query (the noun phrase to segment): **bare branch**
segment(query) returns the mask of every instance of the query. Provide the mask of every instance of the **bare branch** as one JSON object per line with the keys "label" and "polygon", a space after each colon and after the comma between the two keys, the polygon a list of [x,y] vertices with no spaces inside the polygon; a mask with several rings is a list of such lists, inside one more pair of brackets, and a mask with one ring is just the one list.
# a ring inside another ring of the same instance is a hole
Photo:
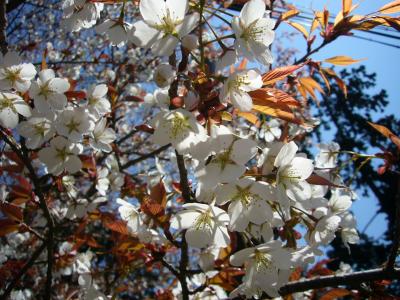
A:
{"label": "bare branch", "polygon": [[325,276],[311,279],[307,279],[299,281],[291,282],[287,284],[280,288],[280,293],[282,296],[294,293],[301,292],[314,289],[319,289],[328,287],[347,286],[357,286],[362,283],[371,282],[381,280],[400,279],[400,268],[395,268],[391,270],[383,269],[374,269],[363,271],[356,272],[348,274],[341,275],[337,275]]}

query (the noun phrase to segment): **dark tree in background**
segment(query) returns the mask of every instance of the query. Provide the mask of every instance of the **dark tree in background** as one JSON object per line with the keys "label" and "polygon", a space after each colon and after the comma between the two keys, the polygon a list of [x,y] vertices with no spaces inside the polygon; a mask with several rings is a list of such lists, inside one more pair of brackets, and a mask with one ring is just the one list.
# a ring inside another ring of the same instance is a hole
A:
{"label": "dark tree in background", "polygon": [[[368,125],[367,120],[383,125],[390,129],[395,133],[400,133],[400,120],[388,111],[387,107],[389,103],[388,96],[385,90],[376,91],[376,74],[367,72],[365,65],[349,70],[344,70],[340,73],[347,86],[348,91],[347,98],[336,84],[332,82],[331,91],[324,96],[317,110],[321,121],[321,126],[314,132],[318,141],[322,141],[322,136],[328,131],[332,133],[332,140],[340,144],[342,150],[373,154],[388,149],[396,153],[395,144]],[[356,171],[363,160],[358,160],[345,165],[341,172],[345,180],[352,180],[353,187],[360,192],[358,201],[364,201],[368,197],[375,197],[379,204],[379,209],[376,213],[385,213],[388,226],[383,238],[376,242],[365,234],[360,235],[361,240],[359,244],[351,246],[351,256],[338,237],[333,244],[333,250],[328,253],[331,258],[339,258],[343,261],[352,264],[354,268],[359,269],[379,266],[385,261],[390,250],[389,244],[385,243],[393,238],[395,222],[395,200],[399,193],[398,186],[398,174],[392,171],[388,171],[380,175],[377,171],[378,167],[384,161],[375,161],[366,164]]]}

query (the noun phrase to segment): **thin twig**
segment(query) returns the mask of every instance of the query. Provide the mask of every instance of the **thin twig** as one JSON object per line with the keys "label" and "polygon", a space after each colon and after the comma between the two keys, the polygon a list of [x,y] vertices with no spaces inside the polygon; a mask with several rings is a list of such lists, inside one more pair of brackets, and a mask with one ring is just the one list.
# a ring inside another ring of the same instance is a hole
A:
{"label": "thin twig", "polygon": [[126,169],[142,161],[155,156],[160,153],[167,149],[172,145],[169,144],[164,146],[163,146],[147,154],[143,155],[138,158],[131,160],[124,164],[121,169]]}

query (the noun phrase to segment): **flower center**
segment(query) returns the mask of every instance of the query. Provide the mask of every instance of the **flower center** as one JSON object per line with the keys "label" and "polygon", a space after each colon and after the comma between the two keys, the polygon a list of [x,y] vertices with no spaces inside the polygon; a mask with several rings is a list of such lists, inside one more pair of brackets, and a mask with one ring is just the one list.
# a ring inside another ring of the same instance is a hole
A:
{"label": "flower center", "polygon": [[234,164],[230,157],[231,153],[231,149],[230,149],[223,151],[223,152],[216,155],[216,156],[211,162],[219,165],[221,170],[223,171],[229,163],[230,164]]}
{"label": "flower center", "polygon": [[45,136],[45,131],[46,131],[45,127],[45,123],[43,122],[35,124],[34,125],[35,134],[40,136],[43,137]]}
{"label": "flower center", "polygon": [[169,9],[167,9],[165,15],[161,17],[159,17],[160,21],[159,24],[156,24],[152,26],[154,28],[164,33],[164,35],[172,35],[177,36],[178,34],[175,27],[183,22],[183,20],[178,20],[173,18]]}
{"label": "flower center", "polygon": [[47,97],[51,92],[52,94],[52,90],[49,87],[49,85],[47,81],[43,86],[40,87],[40,91],[39,95],[41,95],[45,97],[47,101]]}
{"label": "flower center", "polygon": [[12,82],[13,85],[18,79],[19,81],[20,77],[21,68],[14,69],[6,68],[5,71],[6,79],[7,79]]}
{"label": "flower center", "polygon": [[58,158],[64,162],[65,162],[68,157],[71,153],[70,154],[65,146],[64,148],[58,149],[56,149],[57,154],[56,155],[57,159]]}
{"label": "flower center", "polygon": [[2,110],[8,108],[12,110],[12,111],[16,113],[16,110],[13,103],[12,99],[10,99],[3,95],[3,98],[0,103],[0,110]]}
{"label": "flower center", "polygon": [[241,90],[243,85],[244,86],[248,85],[251,83],[247,74],[243,74],[245,75],[237,75],[236,78],[233,79],[228,82],[228,87],[229,91],[236,90]]}
{"label": "flower center", "polygon": [[254,256],[256,267],[257,272],[260,272],[265,271],[271,268],[272,266],[272,262],[271,257],[269,254],[261,252],[262,251],[256,250],[255,251],[255,256]]}
{"label": "flower center", "polygon": [[189,122],[189,118],[178,112],[177,112],[173,114],[173,119],[169,120],[171,128],[170,129],[170,137],[174,139],[175,139],[180,135],[184,134],[185,133],[192,128]]}
{"label": "flower center", "polygon": [[194,225],[195,229],[197,230],[201,230],[209,228],[213,227],[212,226],[212,218],[209,210],[206,211],[198,216]]}
{"label": "flower center", "polygon": [[261,198],[257,195],[250,192],[251,187],[252,185],[251,184],[248,186],[243,188],[237,185],[236,186],[237,193],[235,195],[232,200],[233,201],[241,201],[244,206],[249,206],[251,203],[256,201],[260,199]]}
{"label": "flower center", "polygon": [[79,132],[79,130],[80,122],[77,122],[73,119],[71,119],[70,122],[65,124],[65,125],[68,129],[69,134],[70,134],[74,131]]}
{"label": "flower center", "polygon": [[246,27],[241,23],[241,26],[243,30],[241,35],[240,38],[241,38],[248,42],[251,41],[257,41],[261,40],[263,35],[266,34],[266,27],[261,26],[257,26],[258,19],[254,21],[251,24]]}

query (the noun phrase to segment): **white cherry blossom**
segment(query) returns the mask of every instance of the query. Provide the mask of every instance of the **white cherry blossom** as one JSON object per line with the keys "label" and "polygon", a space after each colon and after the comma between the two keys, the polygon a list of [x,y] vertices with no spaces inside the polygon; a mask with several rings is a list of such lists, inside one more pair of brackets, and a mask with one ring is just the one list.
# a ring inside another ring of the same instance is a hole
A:
{"label": "white cherry blossom", "polygon": [[287,215],[289,212],[290,201],[305,201],[310,199],[312,194],[311,185],[306,180],[312,173],[314,169],[312,160],[310,160],[301,156],[295,156],[298,149],[297,145],[292,141],[283,146],[275,159],[274,166],[278,168],[276,177],[276,181],[280,203]]}
{"label": "white cherry blossom", "polygon": [[166,64],[160,64],[156,69],[154,73],[153,78],[158,87],[162,88],[166,88],[167,87],[174,81],[176,74],[171,65],[164,63]]}
{"label": "white cherry blossom", "polygon": [[22,63],[22,62],[17,52],[9,51],[3,56],[0,52],[0,89],[5,90],[14,89],[19,92],[24,93],[28,90],[31,84],[31,81],[35,76],[37,72],[33,64],[29,63]]}
{"label": "white cherry blossom", "polygon": [[67,103],[67,98],[64,93],[70,89],[70,85],[67,79],[61,78],[56,78],[53,69],[46,69],[39,72],[39,76],[36,82],[32,82],[29,92],[30,96],[34,99],[35,108],[40,112],[50,116],[52,111],[61,111],[66,107]]}
{"label": "white cherry blossom", "polygon": [[63,137],[59,136],[50,141],[50,146],[42,149],[38,152],[39,158],[47,167],[48,172],[55,175],[59,175],[65,170],[70,173],[75,173],[79,171],[82,167],[82,163],[77,155],[80,154],[81,150],[77,145],[73,144],[69,141]]}
{"label": "white cherry blossom", "polygon": [[291,255],[289,251],[283,247],[282,242],[275,240],[251,248],[247,248],[233,254],[230,258],[230,263],[234,266],[245,266],[246,274],[243,280],[244,284],[254,292],[258,292],[262,291],[271,296],[278,296],[278,290],[282,284],[286,283],[290,274],[289,270],[293,264]]}
{"label": "white cherry blossom", "polygon": [[237,71],[231,74],[225,82],[223,88],[221,99],[221,101],[225,103],[230,101],[234,107],[239,109],[241,111],[246,112],[251,111],[253,106],[253,102],[251,97],[248,92],[256,90],[262,87],[263,84],[261,75],[256,69],[249,70]]}
{"label": "white cherry blossom", "polygon": [[181,231],[186,229],[185,239],[190,246],[198,248],[204,248],[210,246],[224,247],[228,246],[230,242],[230,238],[226,227],[229,222],[229,216],[225,211],[215,206],[211,205],[196,203],[188,203],[183,205],[184,210],[182,210],[175,214],[171,220],[170,227]]}
{"label": "white cherry blossom", "polygon": [[102,84],[98,85],[92,85],[89,89],[87,94],[88,103],[87,105],[89,113],[95,117],[95,119],[97,119],[102,116],[103,116],[108,113],[111,112],[111,105],[109,101],[106,97],[108,90],[108,88],[106,84]]}
{"label": "white cherry blossom", "polygon": [[55,130],[53,124],[53,120],[49,119],[38,114],[34,114],[33,116],[26,121],[21,122],[18,127],[18,131],[21,136],[25,137],[26,141],[26,146],[31,149],[35,149],[41,146],[45,142],[51,139],[55,135]]}
{"label": "white cherry blossom", "polygon": [[132,27],[132,25],[126,22],[121,19],[108,19],[96,27],[96,32],[100,34],[105,34],[109,39],[112,45],[119,47],[123,46],[129,38],[130,31]]}
{"label": "white cherry blossom", "polygon": [[273,58],[269,47],[274,40],[275,34],[273,30],[275,26],[275,21],[268,16],[265,16],[265,2],[262,0],[249,0],[243,7],[240,13],[239,17],[234,17],[232,21],[232,28],[236,36],[235,47],[238,55],[243,56],[252,61],[257,61],[262,64],[267,65],[273,63]]}
{"label": "white cherry blossom", "polygon": [[94,127],[94,122],[89,119],[87,110],[79,107],[75,108],[71,108],[63,111],[58,117],[55,126],[57,133],[67,138],[73,142],[78,142],[82,141],[84,135],[88,134]]}
{"label": "white cherry blossom", "polygon": [[177,151],[181,154],[187,153],[193,145],[201,141],[205,141],[208,137],[204,128],[199,124],[191,113],[182,109],[177,109],[173,111],[163,111],[156,115],[152,122],[155,131],[152,137],[153,142],[161,146],[171,143]]}
{"label": "white cherry blossom", "polygon": [[274,189],[265,183],[261,182],[257,182],[251,178],[243,178],[217,188],[215,192],[216,196],[216,205],[222,205],[230,201],[228,209],[230,220],[229,227],[231,231],[236,231],[241,232],[245,231],[250,222],[259,225],[273,218],[273,213],[271,208],[267,201],[275,201]]}
{"label": "white cherry blossom", "polygon": [[120,198],[116,200],[117,204],[119,204],[118,210],[122,220],[126,221],[129,231],[134,234],[138,233],[142,224],[142,220],[139,213],[135,207],[135,206]]}
{"label": "white cherry blossom", "polygon": [[31,116],[31,109],[29,106],[19,95],[11,93],[4,92],[0,92],[0,125],[7,128],[13,129],[18,125],[19,119],[18,113],[22,115],[22,116],[29,117]]}
{"label": "white cherry blossom", "polygon": [[315,160],[317,169],[318,168],[335,168],[337,164],[337,158],[340,150],[340,146],[337,143],[333,142],[332,143],[326,144],[319,144],[318,147],[320,150]]}
{"label": "white cherry blossom", "polygon": [[83,0],[67,0],[63,2],[63,19],[61,23],[64,28],[68,31],[78,31],[84,28],[89,28],[95,25],[97,19],[100,18],[100,12],[104,9],[104,4]]}
{"label": "white cherry blossom", "polygon": [[96,150],[107,152],[111,152],[112,148],[110,144],[116,139],[116,135],[113,129],[111,128],[106,128],[107,119],[103,118],[99,120],[95,126],[93,131],[90,135],[89,144]]}
{"label": "white cherry blossom", "polygon": [[273,119],[265,123],[264,121],[262,124],[259,133],[261,139],[263,139],[268,143],[270,143],[280,138],[281,134],[280,123],[277,119]]}
{"label": "white cherry blossom", "polygon": [[188,0],[144,0],[140,2],[140,12],[143,18],[143,21],[139,21],[134,24],[135,31],[134,29],[132,40],[138,46],[151,49],[154,55],[159,56],[168,56],[172,54],[180,39],[189,34],[198,24],[199,14],[195,13],[186,16],[188,9]]}
{"label": "white cherry blossom", "polygon": [[211,129],[212,141],[212,145],[211,149],[214,153],[209,162],[204,166],[200,166],[197,171],[197,178],[204,184],[205,188],[214,187],[219,183],[227,183],[235,180],[242,175],[246,170],[245,164],[257,153],[257,146],[255,141],[248,139],[241,139],[233,135],[228,127],[222,126],[213,126]]}

